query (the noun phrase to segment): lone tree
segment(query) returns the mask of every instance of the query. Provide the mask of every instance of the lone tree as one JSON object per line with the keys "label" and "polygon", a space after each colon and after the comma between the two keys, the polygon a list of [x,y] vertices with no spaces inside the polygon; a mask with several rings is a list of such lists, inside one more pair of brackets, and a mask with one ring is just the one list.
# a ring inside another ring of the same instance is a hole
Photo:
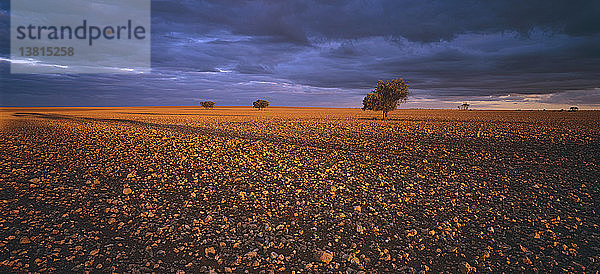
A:
{"label": "lone tree", "polygon": [[569,111],[571,112],[575,112],[579,110],[579,108],[575,106],[571,106],[573,107],[570,107]]}
{"label": "lone tree", "polygon": [[466,103],[461,104],[463,105],[458,106],[458,109],[461,110],[468,110],[470,105],[469,104],[465,102]]}
{"label": "lone tree", "polygon": [[377,87],[363,99],[363,105],[362,110],[382,111],[384,120],[386,119],[388,112],[395,110],[398,104],[406,101],[409,93],[408,89],[409,87],[406,81],[400,78],[401,79],[385,80],[379,80],[377,83]]}
{"label": "lone tree", "polygon": [[265,100],[258,99],[257,101],[253,102],[253,106],[254,108],[258,108],[258,110],[261,110],[269,106],[269,102]]}
{"label": "lone tree", "polygon": [[211,109],[215,106],[215,102],[209,101],[204,101],[199,104],[203,107],[207,109]]}

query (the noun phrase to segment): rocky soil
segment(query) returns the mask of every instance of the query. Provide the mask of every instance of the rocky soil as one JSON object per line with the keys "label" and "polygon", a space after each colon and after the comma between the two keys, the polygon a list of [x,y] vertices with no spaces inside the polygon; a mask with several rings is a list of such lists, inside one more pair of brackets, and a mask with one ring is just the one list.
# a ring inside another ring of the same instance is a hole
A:
{"label": "rocky soil", "polygon": [[291,109],[273,108],[258,112],[243,108],[205,110],[191,107],[175,108],[69,109],[1,109],[0,119],[0,272],[227,272],[333,272],[337,273],[404,272],[474,272],[553,271],[596,272],[600,267],[600,112],[395,111],[389,121],[372,120],[380,114],[351,110]]}

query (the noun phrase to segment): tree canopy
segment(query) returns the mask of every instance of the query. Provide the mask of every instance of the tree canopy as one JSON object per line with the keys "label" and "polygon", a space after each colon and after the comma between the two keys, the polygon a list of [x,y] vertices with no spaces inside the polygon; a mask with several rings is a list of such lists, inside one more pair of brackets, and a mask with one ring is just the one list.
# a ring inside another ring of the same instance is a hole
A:
{"label": "tree canopy", "polygon": [[253,102],[253,106],[254,108],[258,108],[260,110],[265,108],[269,106],[269,102],[265,100],[258,99],[257,101]]}
{"label": "tree canopy", "polygon": [[379,80],[377,83],[377,87],[363,99],[363,110],[382,111],[384,120],[387,116],[388,112],[395,110],[398,104],[406,101],[409,93],[409,87],[407,82],[400,78],[399,79],[385,80]]}
{"label": "tree canopy", "polygon": [[204,101],[199,104],[203,107],[208,109],[209,108],[213,108],[215,106],[215,102],[209,101]]}

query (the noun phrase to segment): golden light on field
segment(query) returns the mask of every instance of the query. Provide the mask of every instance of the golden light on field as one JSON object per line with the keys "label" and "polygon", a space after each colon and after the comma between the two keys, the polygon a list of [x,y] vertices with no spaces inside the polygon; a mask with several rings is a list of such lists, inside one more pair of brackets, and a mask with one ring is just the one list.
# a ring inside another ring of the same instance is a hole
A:
{"label": "golden light on field", "polygon": [[141,108],[5,108],[1,110],[0,148],[2,152],[0,234],[0,270],[5,271],[113,271],[200,272],[204,271],[349,272],[376,270],[383,272],[422,271],[532,271],[550,268],[580,271],[598,268],[597,199],[600,112],[401,110],[390,113],[388,121],[374,120],[381,114],[351,109],[289,108],[269,107],[265,112],[243,107],[217,107],[209,111],[198,107],[149,107]]}

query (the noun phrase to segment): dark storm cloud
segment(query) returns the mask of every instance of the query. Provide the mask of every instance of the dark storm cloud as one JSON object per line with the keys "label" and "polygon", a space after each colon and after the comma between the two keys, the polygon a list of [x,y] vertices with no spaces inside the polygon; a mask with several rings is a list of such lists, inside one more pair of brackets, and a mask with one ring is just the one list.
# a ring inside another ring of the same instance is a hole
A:
{"label": "dark storm cloud", "polygon": [[[366,0],[346,1],[222,1],[156,1],[152,2],[152,74],[131,76],[117,75],[72,75],[60,76],[8,74],[9,39],[0,39],[0,105],[128,105],[195,104],[197,100],[211,99],[222,105],[233,104],[247,105],[250,100],[259,97],[268,98],[278,105],[306,105],[357,106],[377,79],[399,77],[409,79],[416,98],[422,102],[459,100],[463,98],[501,98],[512,93],[541,95],[540,101],[558,103],[589,102],[598,97],[600,79],[600,1],[371,1]],[[0,1],[0,37],[9,37],[8,1]]]}
{"label": "dark storm cloud", "polygon": [[205,30],[226,28],[236,34],[259,36],[263,35],[291,42],[307,43],[308,36],[320,36],[331,39],[353,39],[377,36],[391,36],[404,37],[412,41],[429,42],[452,39],[459,34],[469,32],[483,33],[513,30],[526,35],[533,27],[545,28],[575,36],[596,34],[600,29],[600,4],[596,1],[474,1],[457,0],[453,1],[400,1],[396,0],[382,1],[357,0],[353,1],[304,1],[176,1],[153,1],[153,14],[161,20]]}

